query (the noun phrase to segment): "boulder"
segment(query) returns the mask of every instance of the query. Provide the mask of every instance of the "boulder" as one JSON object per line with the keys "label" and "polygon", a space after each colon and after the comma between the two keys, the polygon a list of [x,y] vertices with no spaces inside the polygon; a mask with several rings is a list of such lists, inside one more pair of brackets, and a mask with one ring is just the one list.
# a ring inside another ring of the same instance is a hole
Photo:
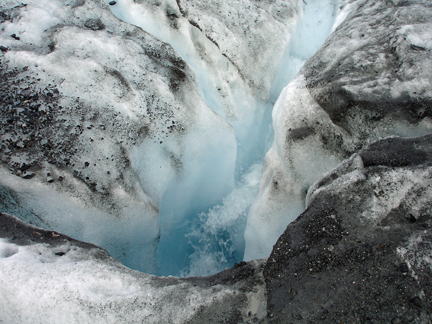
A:
{"label": "boulder", "polygon": [[408,139],[390,138],[373,143],[325,175],[309,189],[306,209],[295,221],[290,224],[275,245],[265,267],[264,274],[267,286],[269,322],[280,323],[334,323],[427,323],[432,320],[431,285],[431,255],[432,237],[430,231],[432,223],[432,134],[424,137]]}

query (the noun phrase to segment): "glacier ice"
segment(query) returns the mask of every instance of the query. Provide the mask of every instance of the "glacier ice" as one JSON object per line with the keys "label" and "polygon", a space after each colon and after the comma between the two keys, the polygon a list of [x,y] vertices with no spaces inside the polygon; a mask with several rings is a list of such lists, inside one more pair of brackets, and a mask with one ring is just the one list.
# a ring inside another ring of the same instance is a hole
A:
{"label": "glacier ice", "polygon": [[[246,1],[238,1],[228,7],[222,2],[215,8],[208,4],[204,7],[197,5],[192,2],[178,3],[178,11],[168,2],[154,4],[125,2],[111,10],[120,18],[141,27],[172,45],[196,72],[207,104],[234,128],[238,145],[236,163],[236,188],[226,199],[232,198],[244,185],[240,178],[253,162],[261,162],[267,140],[271,137],[269,112],[282,87],[292,78],[307,58],[317,50],[331,31],[337,15],[340,9],[338,1],[295,3],[296,11],[275,20],[268,21],[266,27],[250,23],[253,20],[245,20],[245,24],[252,24],[238,30],[238,17],[233,20],[231,12],[236,9],[254,17],[255,13],[249,11],[250,3]],[[201,274],[213,273],[204,265],[212,264],[214,272],[243,258],[244,242],[236,236],[242,236],[246,219],[237,219],[244,213],[248,213],[250,204],[257,191],[250,191],[248,202],[241,214],[233,210],[229,210],[237,223],[231,225],[228,219],[209,242],[208,234],[215,231],[208,222],[207,217],[225,218],[220,209],[226,214],[226,200],[206,213],[204,204],[200,209],[195,196],[193,206],[186,211],[190,215],[202,215],[197,219],[181,217],[181,209],[175,203],[177,196],[166,195],[162,203],[159,219],[161,225],[161,240],[158,245],[158,259],[166,270],[159,274],[170,274],[172,265],[177,268],[183,263],[185,267],[181,273],[200,274],[193,269],[201,269]],[[239,32],[254,40],[244,47],[241,41],[233,49],[232,38],[238,39]],[[229,57],[231,64],[240,69],[237,74],[230,69],[224,71],[217,62],[225,61]],[[280,29],[281,20],[286,25],[282,34],[285,38],[282,43],[275,41],[275,37],[283,37],[273,30]],[[264,65],[251,65],[251,58],[256,59],[257,53]],[[293,202],[290,211],[294,214],[302,210],[294,207],[297,202]],[[260,20],[266,19],[270,11],[268,10],[261,13]],[[173,228],[177,221],[175,232],[171,229],[165,233],[164,228]],[[202,52],[211,59],[202,60]],[[228,91],[219,92],[222,84]],[[273,232],[270,239],[273,243],[276,237]],[[211,12],[210,22],[204,19]],[[204,262],[200,267],[196,267],[197,261]],[[262,41],[266,38],[267,46],[263,47]],[[184,192],[186,188],[181,185],[179,191]],[[300,15],[293,22],[294,14]],[[228,225],[233,227],[226,234]],[[248,62],[243,68],[240,62]],[[184,248],[179,254],[179,245]],[[284,6],[277,2],[273,6]],[[170,12],[170,20],[165,17]],[[182,207],[186,206],[182,197]],[[195,228],[198,221],[198,234]],[[270,27],[274,33],[268,33]],[[183,44],[195,44],[187,47]],[[167,204],[172,211],[166,209]],[[301,39],[309,40],[302,43]],[[184,255],[190,255],[187,260]]]}
{"label": "glacier ice", "polygon": [[[232,5],[183,1],[118,1],[110,8],[127,21],[130,8],[137,26],[143,16],[157,27],[153,36],[139,27],[119,21],[110,12],[105,1],[41,0],[22,5],[15,1],[0,6],[0,132],[0,209],[20,216],[25,221],[48,230],[29,226],[1,212],[0,243],[1,320],[8,322],[175,322],[201,323],[235,318],[239,322],[257,322],[267,316],[283,322],[290,307],[282,295],[298,305],[304,320],[323,317],[322,305],[331,300],[328,312],[340,317],[340,309],[352,309],[356,318],[363,302],[391,311],[375,312],[381,318],[396,313],[419,318],[427,313],[424,282],[429,282],[429,224],[431,189],[430,138],[399,139],[431,132],[430,23],[432,5],[426,0],[404,1],[356,1],[326,2],[298,1],[283,10],[284,1],[234,1]],[[266,257],[278,235],[293,218],[298,217],[279,238],[269,259],[242,263],[209,278],[154,277],[123,266],[102,249],[63,236],[55,229],[102,246],[126,265],[154,274],[190,276],[211,274],[244,258]],[[388,273],[394,292],[378,305],[375,298],[340,298],[340,289],[327,291],[338,272],[339,283],[348,297],[381,287],[387,290],[389,282],[363,273],[363,268],[376,274]],[[275,48],[262,47],[262,36],[253,29],[272,17],[279,22],[272,26],[289,37]],[[305,63],[321,36],[332,32],[329,40]],[[308,21],[321,15],[329,20],[314,19],[319,31],[314,33]],[[268,123],[273,102],[274,140]],[[400,295],[398,280],[410,283]],[[277,62],[256,63],[263,58],[277,57]],[[304,47],[298,41],[305,38],[314,41]],[[398,271],[398,262],[412,272]],[[271,145],[263,163],[261,154]],[[407,295],[416,297],[407,305]]]}
{"label": "glacier ice", "polygon": [[[236,143],[233,129],[209,108],[201,98],[193,73],[187,65],[170,47],[134,26],[121,22],[110,13],[106,2],[75,2],[42,1],[11,8],[6,20],[2,25],[1,42],[9,47],[3,55],[2,72],[6,73],[2,86],[7,87],[16,84],[26,88],[12,93],[5,99],[9,106],[4,109],[14,123],[4,124],[2,159],[10,165],[14,174],[3,177],[2,187],[6,193],[12,189],[16,192],[15,201],[29,211],[26,213],[46,228],[54,228],[77,238],[106,247],[113,255],[129,266],[149,272],[156,272],[155,245],[159,235],[158,214],[163,195],[188,175],[188,186],[198,187],[204,173],[213,183],[201,190],[210,196],[223,196],[233,187]],[[30,171],[36,176],[24,182],[19,176],[25,178]],[[20,37],[19,42],[8,35],[12,32]],[[22,108],[16,109],[13,102],[20,102]],[[5,166],[1,172],[8,174]]]}
{"label": "glacier ice", "polygon": [[[236,42],[234,49],[230,39],[239,32],[236,19],[231,21],[230,13],[234,8],[224,8],[202,7],[189,2],[180,4],[178,11],[173,10],[176,6],[167,2],[162,4],[124,2],[120,5],[112,7],[113,12],[122,19],[141,27],[172,45],[195,70],[208,105],[234,127],[238,145],[236,174],[238,179],[251,163],[261,160],[269,126],[269,112],[282,87],[292,78],[307,58],[315,52],[330,32],[339,9],[337,1],[322,2],[312,1],[303,7],[304,11],[297,9],[302,18],[293,22],[293,14],[284,15],[285,30],[283,42],[275,41],[274,37],[282,37],[276,33],[269,34],[266,28],[280,29],[280,19],[266,23],[269,27],[257,29],[254,23],[250,28],[255,28],[250,35],[247,27],[247,36],[255,39],[252,44],[250,41],[239,50]],[[175,196],[165,195],[169,203],[162,202],[159,221],[163,224],[162,228],[171,227],[177,222],[176,234],[170,231],[165,234],[162,229],[161,237],[174,235],[175,239],[159,243],[160,262],[174,263],[177,268],[185,254],[191,254],[190,258],[195,258],[202,250],[194,243],[188,247],[185,236],[190,240],[194,235],[194,230],[189,234],[190,228],[196,226],[193,221],[190,225],[184,217],[179,217],[179,208],[171,202],[179,199]],[[266,65],[250,65],[250,59],[257,56],[258,51],[263,63],[276,65],[276,70]],[[240,71],[240,76],[231,70],[231,62],[237,68],[241,62],[249,62]],[[194,206],[186,212],[190,214],[201,214],[205,208],[197,208],[196,201]],[[235,238],[231,237],[218,239],[212,244],[225,244]],[[243,249],[237,248],[231,254],[241,258]],[[202,231],[207,232],[209,227],[200,217]],[[234,4],[243,8],[250,3],[238,1]],[[185,252],[178,253],[179,242],[183,242]],[[267,42],[273,45],[264,47],[260,44],[265,36]],[[294,202],[290,209],[293,215],[302,209],[294,208]],[[218,269],[228,264],[219,258]],[[176,210],[175,217],[170,216],[170,211],[166,209],[167,204],[171,210]],[[210,22],[205,20],[209,10],[212,14]],[[201,51],[210,58],[203,61]],[[230,66],[228,70],[221,69],[221,64]],[[256,96],[252,95],[253,90],[258,90],[257,85],[260,89]],[[173,270],[167,270],[161,274],[170,274]],[[216,247],[213,257],[220,253]],[[169,269],[169,265],[165,264],[161,268]],[[170,19],[164,17],[171,11]],[[236,235],[241,235],[242,231],[241,227]],[[180,192],[184,191],[185,187],[180,186]],[[273,241],[276,236],[272,235],[269,239]],[[239,31],[245,33],[244,26]],[[275,54],[279,55],[280,59],[275,59]],[[227,56],[231,60],[225,63]],[[186,273],[194,270],[186,269]],[[207,215],[213,215],[212,210]],[[170,254],[169,258],[162,257]],[[263,17],[268,16],[265,11]],[[307,42],[300,41],[307,38]]]}
{"label": "glacier ice", "polygon": [[243,234],[249,209],[258,191],[258,186],[261,173],[261,164],[253,164],[248,171],[243,174],[241,181],[237,183],[236,187],[228,196],[223,199],[222,204],[214,206],[207,212],[200,212],[198,220],[191,224],[186,235],[188,242],[193,248],[193,252],[189,255],[190,265],[182,272],[182,276],[210,275],[216,271],[220,271],[231,266],[243,258],[243,253],[245,246]]}
{"label": "glacier ice", "polygon": [[[430,311],[420,314],[418,306],[409,307],[405,295],[421,300],[422,312],[429,303],[426,297],[429,293],[425,289],[432,273],[430,268],[431,240],[429,228],[432,208],[432,178],[430,158],[432,134],[427,136],[411,138],[391,137],[374,142],[356,153],[323,176],[309,189],[306,209],[295,221],[291,223],[279,238],[268,259],[264,271],[268,296],[268,310],[275,322],[284,322],[293,309],[297,310],[304,322],[316,323],[336,319],[341,322],[355,322],[357,318],[372,318],[374,322],[386,322],[389,317],[406,318],[407,323],[417,317],[419,322],[430,322]],[[376,291],[388,291],[385,295],[380,295],[378,305]],[[341,309],[352,309],[342,314]],[[359,314],[367,303],[363,315]],[[399,290],[402,286],[406,289],[403,293]],[[382,279],[392,277],[390,281]]]}
{"label": "glacier ice", "polygon": [[[243,238],[244,227],[254,219],[246,216],[257,192],[262,158],[272,140],[271,109],[282,88],[328,35],[340,9],[338,1],[271,1],[237,1],[230,4],[216,1],[203,4],[199,1],[179,2],[169,1],[145,2],[119,1],[111,7],[104,1],[44,1],[28,1],[26,7],[12,1],[3,9],[7,11],[0,36],[1,43],[9,49],[3,53],[2,71],[10,71],[4,85],[23,83],[27,88],[11,100],[21,100],[24,104],[22,110],[13,108],[9,113],[15,122],[1,136],[10,145],[2,153],[2,158],[12,169],[14,176],[4,167],[1,187],[3,212],[19,211],[24,220],[48,229],[56,229],[77,238],[103,246],[115,257],[132,268],[163,275],[211,274],[241,260],[249,238]],[[21,125],[36,126],[28,112],[36,106],[38,123],[34,134]],[[122,24],[110,11],[126,22]],[[199,266],[200,259],[209,266]],[[207,246],[200,247],[199,242],[206,242]],[[30,173],[34,178],[24,180]],[[312,21],[318,15],[318,24]]]}
{"label": "glacier ice", "polygon": [[228,318],[247,323],[252,319],[263,319],[266,315],[266,307],[264,283],[262,276],[262,261],[255,261],[210,277],[189,278],[159,277],[132,270],[111,257],[106,251],[94,245],[75,240],[55,231],[48,231],[29,225],[10,215],[0,213],[0,270],[2,274],[0,281],[2,288],[0,292],[0,320],[9,324],[16,323],[88,323],[212,323]]}
{"label": "glacier ice", "polygon": [[266,127],[262,129],[262,120],[265,113],[270,90],[283,60],[283,54],[290,41],[292,33],[301,15],[302,2],[298,0],[263,2],[240,0],[230,2],[218,1],[210,1],[203,3],[196,1],[176,2],[172,1],[140,2],[124,0],[111,7],[114,14],[121,19],[142,28],[159,39],[171,45],[194,70],[204,98],[208,106],[230,124],[235,130],[238,145],[237,154],[237,180],[242,169],[246,169],[262,157]]}

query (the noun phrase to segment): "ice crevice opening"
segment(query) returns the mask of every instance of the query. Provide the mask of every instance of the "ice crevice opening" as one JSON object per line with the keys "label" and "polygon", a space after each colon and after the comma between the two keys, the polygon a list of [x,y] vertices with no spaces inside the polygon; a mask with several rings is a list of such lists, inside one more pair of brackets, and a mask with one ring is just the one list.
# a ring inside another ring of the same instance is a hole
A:
{"label": "ice crevice opening", "polygon": [[[244,233],[248,212],[258,192],[263,158],[272,141],[271,110],[280,92],[296,74],[307,59],[317,51],[333,29],[339,10],[339,1],[301,1],[301,9],[299,17],[291,27],[291,34],[287,35],[289,39],[268,93],[263,96],[255,96],[246,88],[234,88],[230,89],[235,102],[234,113],[241,114],[243,109],[249,112],[232,119],[231,113],[221,101],[214,84],[218,82],[217,71],[210,71],[194,53],[190,30],[191,26],[187,26],[187,33],[181,28],[176,32],[162,26],[157,22],[158,16],[132,2],[120,1],[110,9],[118,18],[141,28],[172,46],[194,70],[206,104],[234,128],[237,143],[237,147],[221,142],[215,153],[206,160],[207,165],[194,165],[192,169],[186,171],[184,177],[179,181],[173,181],[164,193],[160,206],[159,221],[160,234],[156,242],[156,270],[154,274],[184,276],[213,274],[233,265],[243,259],[245,246]],[[137,267],[125,258],[124,263],[133,268]]]}
{"label": "ice crevice opening", "polygon": [[[184,156],[186,163],[181,175],[168,175],[170,179],[164,188],[159,208],[159,234],[155,242],[155,261],[154,274],[182,276],[209,275],[230,267],[244,259],[245,243],[244,234],[249,210],[258,192],[263,159],[272,142],[272,108],[282,90],[296,74],[307,59],[315,53],[338,23],[338,16],[342,16],[340,2],[335,0],[320,1],[316,0],[298,1],[301,10],[289,29],[286,46],[270,85],[264,93],[255,93],[239,78],[237,68],[230,63],[215,44],[204,37],[203,32],[192,26],[174,10],[181,10],[167,0],[157,7],[162,8],[159,13],[130,0],[124,0],[111,7],[112,13],[122,20],[137,26],[173,47],[194,71],[203,98],[208,107],[225,121],[230,126],[220,131],[218,139],[212,141],[211,152],[201,160],[199,165],[195,164],[193,157]],[[175,29],[163,25],[161,15],[166,14],[167,7],[179,18]],[[139,164],[145,154],[153,154],[149,151],[143,152],[137,147],[132,163],[138,172],[145,172]],[[136,260],[136,256],[125,256],[120,260],[126,265],[139,271],[141,262]],[[211,61],[218,64],[206,64],[196,50],[198,44],[205,47],[205,55],[212,55]],[[197,133],[192,135],[186,140],[193,142],[193,136],[201,136]],[[154,176],[163,176],[164,170],[161,164],[160,173]],[[172,147],[175,153],[175,143],[163,143]],[[233,134],[230,129],[234,129],[235,139],[234,146],[232,140]],[[228,92],[224,97],[219,94],[224,91]],[[276,243],[277,237],[268,238]]]}

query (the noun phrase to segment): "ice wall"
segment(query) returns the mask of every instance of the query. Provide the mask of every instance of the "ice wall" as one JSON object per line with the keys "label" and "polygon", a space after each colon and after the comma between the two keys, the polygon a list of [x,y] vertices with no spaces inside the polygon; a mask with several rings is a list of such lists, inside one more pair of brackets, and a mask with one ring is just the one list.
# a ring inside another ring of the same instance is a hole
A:
{"label": "ice wall", "polygon": [[[336,164],[337,158],[323,154],[316,154],[315,148],[304,149],[300,147],[289,155],[283,154],[283,144],[287,126],[287,120],[294,123],[302,118],[309,118],[316,104],[307,94],[297,93],[296,80],[289,84],[309,57],[315,54],[328,37],[345,18],[350,7],[339,1],[306,1],[304,8],[304,15],[295,30],[285,56],[286,64],[286,69],[281,69],[272,90],[278,96],[272,113],[273,127],[276,134],[272,146],[266,155],[263,168],[264,172],[261,180],[259,193],[254,202],[248,215],[245,233],[245,247],[244,260],[266,257],[271,251],[273,245],[289,223],[293,221],[304,209],[304,197],[308,187],[307,182],[299,184],[296,178],[296,169],[303,169],[308,178],[312,182],[324,172],[328,170],[327,166]],[[328,118],[324,113],[313,118],[318,122]],[[315,161],[314,168],[310,168],[311,161]],[[302,106],[295,106],[297,101],[302,102]]]}
{"label": "ice wall", "polygon": [[137,2],[130,0],[123,0],[110,7],[112,12],[121,19],[142,28],[159,39],[171,45],[194,70],[205,100],[208,106],[232,126],[235,130],[238,145],[237,168],[239,181],[241,169],[246,169],[256,161],[262,159],[265,131],[262,127],[262,121],[270,91],[283,59],[284,52],[290,41],[291,35],[302,11],[302,1],[297,0],[283,1],[260,1],[238,0],[229,2],[221,1],[174,1],[170,0],[150,2]]}
{"label": "ice wall", "polygon": [[[140,27],[172,45],[195,71],[207,105],[234,127],[238,144],[236,166],[237,183],[233,191],[220,203],[217,195],[207,196],[205,186],[199,189],[201,195],[194,195],[194,190],[185,183],[175,185],[165,193],[160,210],[161,239],[158,245],[158,260],[163,275],[175,273],[180,265],[184,265],[182,275],[209,274],[229,266],[243,258],[244,243],[243,234],[246,222],[246,217],[257,190],[260,167],[251,163],[261,163],[267,144],[272,141],[271,109],[282,88],[290,81],[304,63],[319,47],[330,33],[338,12],[338,1],[324,1],[292,2],[289,12],[279,1],[272,5],[266,2],[251,12],[251,6],[257,6],[255,2],[244,1],[208,3],[204,6],[198,2],[179,2],[137,3],[129,1],[122,1],[112,7],[113,13],[118,17]],[[292,205],[292,209],[295,214],[300,210]],[[191,199],[184,199],[186,191]]]}
{"label": "ice wall", "polygon": [[[271,109],[280,91],[329,32],[337,10],[336,1],[239,1],[230,2],[170,1],[140,2],[121,0],[110,6],[104,1],[45,1],[28,1],[27,7],[11,2],[3,8],[1,36],[4,75],[2,87],[18,84],[7,98],[9,110],[4,111],[5,131],[0,135],[7,144],[1,154],[13,175],[4,168],[0,191],[3,211],[17,211],[26,220],[43,227],[61,231],[76,238],[100,245],[125,264],[135,269],[162,275],[193,275],[214,273],[242,259],[245,245],[243,234],[249,209],[257,193],[263,155],[272,142]],[[121,22],[109,13],[109,7],[116,16],[129,23]],[[311,23],[313,15],[319,16],[318,22]]]}
{"label": "ice wall", "polygon": [[96,1],[28,1],[27,6],[11,2],[0,8],[2,13],[0,40],[2,46],[0,71],[2,76],[0,86],[2,100],[1,121],[1,169],[0,204],[2,211],[17,212],[24,220],[104,247],[115,257],[132,268],[152,273],[156,272],[155,250],[160,236],[159,211],[164,195],[171,195],[171,208],[187,208],[195,198],[205,205],[220,200],[233,188],[236,153],[235,135],[232,127],[206,105],[191,69],[171,47],[136,27],[120,21],[110,13],[107,3]]}
{"label": "ice wall", "polygon": [[[215,155],[204,164],[196,165],[174,181],[163,192],[159,215],[160,236],[157,245],[158,274],[208,274],[221,270],[242,259],[244,246],[243,234],[246,215],[252,200],[256,193],[257,181],[249,179],[258,177],[256,162],[260,163],[264,155],[267,135],[269,128],[271,105],[269,101],[271,89],[280,67],[286,65],[283,57],[302,11],[302,4],[299,0],[270,2],[240,1],[228,2],[214,1],[203,3],[199,1],[181,1],[136,2],[119,1],[111,7],[112,12],[121,19],[142,28],[173,47],[194,71],[201,89],[202,96],[209,107],[234,128],[238,147],[221,144],[222,150],[211,149]],[[220,156],[231,156],[235,154],[235,168],[228,169],[226,176],[211,177],[211,170],[220,167]],[[145,173],[153,166],[143,165],[139,155],[145,151],[138,147],[134,160],[138,162],[135,167]],[[213,190],[218,185],[225,188],[225,192]],[[194,143],[195,138],[189,137],[190,143]],[[198,266],[200,261],[207,266]]]}

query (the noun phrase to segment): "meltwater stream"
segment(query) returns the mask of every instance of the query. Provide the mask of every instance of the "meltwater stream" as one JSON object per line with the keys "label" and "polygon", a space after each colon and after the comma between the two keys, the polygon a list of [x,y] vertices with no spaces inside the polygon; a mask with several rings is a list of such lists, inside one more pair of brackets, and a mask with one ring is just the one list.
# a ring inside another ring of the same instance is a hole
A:
{"label": "meltwater stream", "polygon": [[[210,174],[220,160],[206,160],[207,165],[198,166],[200,171],[191,173],[192,179],[183,179],[174,184],[165,192],[160,206],[159,219],[160,234],[156,244],[156,274],[181,276],[210,275],[242,261],[245,247],[244,233],[248,212],[258,192],[263,158],[272,141],[271,113],[272,107],[282,89],[288,84],[308,58],[316,52],[331,32],[339,9],[339,0],[308,0],[299,2],[301,7],[299,18],[290,27],[289,39],[271,86],[265,95],[258,95],[241,86],[229,88],[234,102],[233,111],[227,110],[226,105],[213,84],[217,83],[218,71],[202,63],[202,60],[190,46],[196,45],[181,37],[182,31],[176,33],[160,24],[158,16],[134,2],[120,1],[110,9],[118,18],[142,28],[149,33],[172,46],[194,70],[204,99],[208,106],[234,128],[237,142],[236,162],[232,169],[226,169],[226,187]],[[211,42],[207,49],[207,54],[218,49]],[[124,263],[134,269],[134,263],[128,264],[127,258]],[[220,189],[213,191],[213,187]]]}

